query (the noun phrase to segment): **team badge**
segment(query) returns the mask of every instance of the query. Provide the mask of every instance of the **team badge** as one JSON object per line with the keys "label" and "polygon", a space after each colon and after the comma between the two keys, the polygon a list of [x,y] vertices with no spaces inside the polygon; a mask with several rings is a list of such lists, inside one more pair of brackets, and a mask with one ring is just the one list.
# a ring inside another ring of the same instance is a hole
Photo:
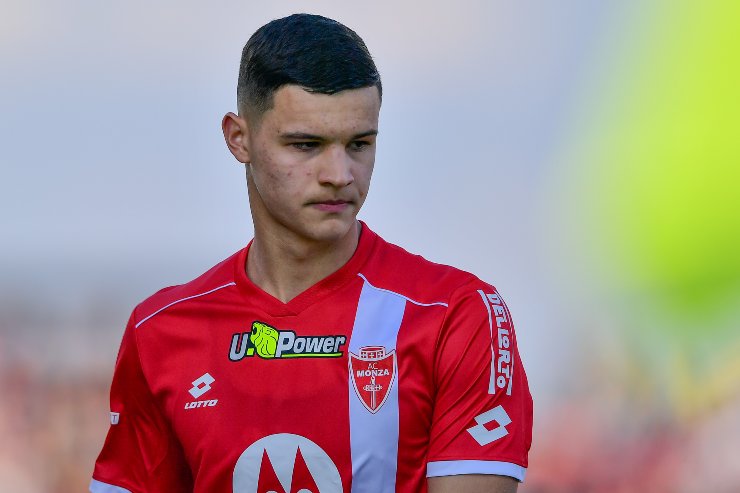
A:
{"label": "team badge", "polygon": [[349,370],[353,386],[358,397],[366,409],[373,414],[377,412],[387,399],[395,378],[396,368],[396,355],[394,349],[387,354],[384,346],[366,346],[360,348],[360,356],[349,353]]}

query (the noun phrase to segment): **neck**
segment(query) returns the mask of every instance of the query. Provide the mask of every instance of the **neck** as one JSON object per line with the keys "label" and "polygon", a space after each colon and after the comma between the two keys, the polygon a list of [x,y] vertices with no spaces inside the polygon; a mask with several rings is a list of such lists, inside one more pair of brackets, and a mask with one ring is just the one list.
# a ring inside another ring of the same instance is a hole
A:
{"label": "neck", "polygon": [[260,288],[274,297],[286,303],[321,280],[338,270],[347,263],[354,253],[358,244],[361,225],[356,221],[345,236],[334,242],[329,243],[313,241],[297,237],[293,232],[268,230],[255,224],[255,236],[249,251],[246,268],[248,277]]}

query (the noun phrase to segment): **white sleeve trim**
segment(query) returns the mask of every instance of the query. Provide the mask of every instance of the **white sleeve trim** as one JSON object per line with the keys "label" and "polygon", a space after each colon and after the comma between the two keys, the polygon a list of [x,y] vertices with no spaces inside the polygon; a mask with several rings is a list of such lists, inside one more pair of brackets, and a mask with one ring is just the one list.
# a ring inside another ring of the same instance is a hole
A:
{"label": "white sleeve trim", "polygon": [[526,468],[513,463],[497,461],[467,460],[457,460],[453,461],[441,461],[429,462],[427,465],[427,477],[432,477],[471,474],[489,474],[509,476],[523,483],[526,472]]}
{"label": "white sleeve trim", "polygon": [[89,489],[91,493],[131,493],[130,491],[124,488],[116,486],[92,479],[90,485]]}

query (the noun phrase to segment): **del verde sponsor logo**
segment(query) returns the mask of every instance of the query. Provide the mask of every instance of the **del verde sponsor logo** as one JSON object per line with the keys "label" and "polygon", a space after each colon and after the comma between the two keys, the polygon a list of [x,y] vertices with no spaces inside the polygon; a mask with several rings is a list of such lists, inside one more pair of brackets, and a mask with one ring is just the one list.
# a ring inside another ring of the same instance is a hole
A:
{"label": "del verde sponsor logo", "polygon": [[254,321],[250,332],[236,333],[232,335],[229,356],[230,361],[239,361],[245,358],[257,356],[263,359],[310,358],[335,358],[340,357],[344,354],[341,350],[346,343],[346,337],[342,335],[301,336],[290,330],[280,330],[265,323]]}

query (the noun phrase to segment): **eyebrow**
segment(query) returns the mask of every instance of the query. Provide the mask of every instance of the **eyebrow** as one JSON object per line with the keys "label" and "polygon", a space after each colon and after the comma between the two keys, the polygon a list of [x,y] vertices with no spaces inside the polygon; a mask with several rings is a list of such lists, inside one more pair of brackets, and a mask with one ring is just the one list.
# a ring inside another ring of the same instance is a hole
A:
{"label": "eyebrow", "polygon": [[[291,132],[287,133],[284,133],[279,136],[283,139],[308,140],[312,140],[321,141],[326,140],[320,136],[302,132]],[[378,129],[373,129],[352,136],[352,140],[370,136],[374,136],[378,134]]]}

